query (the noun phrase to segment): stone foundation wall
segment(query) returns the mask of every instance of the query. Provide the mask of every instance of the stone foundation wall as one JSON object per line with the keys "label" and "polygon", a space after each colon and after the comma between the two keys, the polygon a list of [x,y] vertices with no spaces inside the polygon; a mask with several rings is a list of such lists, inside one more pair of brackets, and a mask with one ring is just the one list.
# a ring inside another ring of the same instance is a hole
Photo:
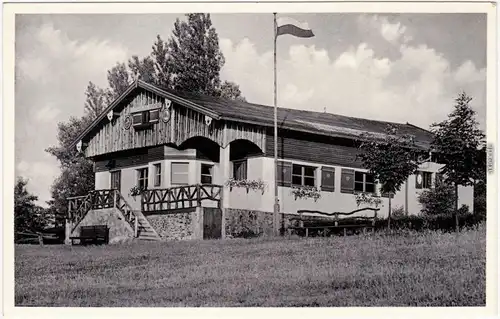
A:
{"label": "stone foundation wall", "polygon": [[71,234],[71,236],[80,236],[80,226],[106,225],[109,227],[109,243],[119,242],[124,240],[133,239],[134,235],[134,232],[132,228],[120,212],[112,208],[105,209],[93,210],[89,211]]}
{"label": "stone foundation wall", "polygon": [[194,239],[197,237],[196,230],[197,224],[196,211],[189,212],[184,212],[164,214],[155,214],[146,216],[148,221],[162,239],[167,240],[179,240]]}
{"label": "stone foundation wall", "polygon": [[[246,238],[264,236],[271,236],[273,232],[273,212],[267,212],[254,210],[234,209],[226,209],[225,216],[225,233],[227,238],[237,238],[242,237]],[[287,229],[293,222],[289,219],[298,215],[290,214],[280,213],[279,216],[280,229]]]}

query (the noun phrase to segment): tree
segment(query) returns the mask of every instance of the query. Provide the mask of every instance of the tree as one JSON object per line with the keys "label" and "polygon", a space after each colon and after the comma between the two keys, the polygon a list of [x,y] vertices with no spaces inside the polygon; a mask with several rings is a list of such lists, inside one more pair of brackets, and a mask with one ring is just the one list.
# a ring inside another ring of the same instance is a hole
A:
{"label": "tree", "polygon": [[96,86],[93,82],[89,82],[85,93],[86,99],[84,106],[85,111],[92,117],[96,117],[103,111],[106,106],[106,91]]}
{"label": "tree", "polygon": [[225,98],[234,99],[232,100],[246,101],[246,100],[242,95],[238,85],[232,82],[226,81],[224,81],[220,89],[220,96]]}
{"label": "tree", "polygon": [[369,133],[362,134],[359,148],[361,152],[358,156],[362,161],[364,166],[373,176],[375,180],[381,183],[381,193],[385,194],[389,194],[389,203],[388,226],[390,230],[391,212],[391,197],[398,191],[409,176],[415,173],[419,165],[417,158],[420,152],[417,150],[411,137],[407,135],[398,135],[397,129],[389,125],[386,130],[386,134],[381,139]]}
{"label": "tree", "polygon": [[435,151],[439,154],[440,162],[444,165],[440,171],[444,175],[445,181],[455,186],[455,228],[457,232],[459,231],[458,212],[458,186],[469,186],[474,184],[474,181],[481,178],[480,168],[481,164],[478,154],[478,150],[483,146],[485,134],[478,128],[478,124],[475,118],[475,112],[469,104],[472,99],[463,91],[455,100],[454,110],[449,114],[447,119],[439,123],[435,123],[431,125],[431,130],[434,134],[434,139],[432,144]]}
{"label": "tree", "polygon": [[14,223],[15,231],[20,232],[27,232],[25,231],[33,232],[42,230],[46,225],[44,209],[35,203],[38,199],[38,197],[28,192],[27,188],[28,180],[22,177],[18,177],[17,181],[14,188]]}
{"label": "tree", "polygon": [[164,42],[160,35],[157,35],[157,39],[152,47],[152,51],[151,55],[154,62],[154,67],[155,71],[154,76],[154,80],[155,84],[161,87],[166,88],[172,88],[173,72],[173,65],[170,60],[169,48],[166,42]]}
{"label": "tree", "polygon": [[169,40],[168,44],[171,64],[175,75],[173,82],[173,87],[175,90],[195,92],[213,96],[217,96],[220,85],[220,71],[225,62],[224,57],[219,48],[219,40],[215,29],[212,25],[210,14],[198,14],[186,14],[187,21],[180,21],[178,18],[174,24],[173,35]]}
{"label": "tree", "polygon": [[109,87],[108,92],[109,96],[107,100],[108,104],[118,97],[127,89],[130,84],[130,80],[129,71],[125,63],[117,63],[113,68],[107,71],[107,76]]}
{"label": "tree", "polygon": [[57,212],[56,221],[57,226],[64,222],[67,211],[66,197],[84,195],[94,189],[95,181],[92,161],[86,158],[74,148],[69,147],[71,143],[75,140],[80,132],[93,120],[89,116],[85,116],[80,119],[73,117],[66,123],[63,122],[58,124],[58,146],[49,147],[46,151],[58,159],[62,172],[60,176],[54,181],[51,187],[51,193],[53,200],[49,204],[49,208],[53,211]]}
{"label": "tree", "polygon": [[129,68],[134,80],[139,79],[145,82],[150,83],[154,83],[155,65],[153,60],[150,56],[141,59],[137,56],[132,56],[128,63]]}

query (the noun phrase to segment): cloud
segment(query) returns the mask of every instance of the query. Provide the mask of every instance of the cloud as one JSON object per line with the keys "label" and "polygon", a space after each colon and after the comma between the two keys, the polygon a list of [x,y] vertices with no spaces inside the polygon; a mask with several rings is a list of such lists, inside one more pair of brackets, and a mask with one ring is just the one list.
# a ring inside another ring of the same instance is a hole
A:
{"label": "cloud", "polygon": [[362,28],[364,27],[371,28],[378,31],[383,38],[388,42],[394,44],[401,42],[406,43],[412,40],[412,36],[405,34],[407,31],[407,27],[403,25],[399,22],[395,23],[391,23],[388,18],[384,16],[374,15],[359,15],[358,22]]}
{"label": "cloud", "polygon": [[[401,42],[398,48],[399,56],[378,56],[369,43],[360,43],[335,56],[323,49],[319,49],[314,46],[297,44],[290,47],[286,56],[278,60],[278,104],[283,107],[324,111],[351,116],[415,124],[427,129],[432,123],[444,120],[453,107],[455,97],[463,90],[474,98],[472,105],[478,112],[480,124],[484,127],[485,119],[485,70],[476,68],[473,62],[465,61],[459,67],[452,69],[448,60],[436,50],[425,45],[413,46]],[[237,82],[248,101],[272,105],[273,99],[273,69],[272,52],[258,52],[252,42],[247,39],[234,43],[227,39],[221,39],[221,48],[226,58],[226,63],[222,70],[222,78]],[[385,33],[387,38],[394,41],[404,33],[405,27],[400,25]],[[379,17],[376,21],[386,21]]]}
{"label": "cloud", "polygon": [[49,159],[48,161],[34,161],[30,162],[23,160],[18,163],[16,167],[16,176],[21,176],[28,179],[27,189],[38,197],[38,204],[46,206],[45,202],[51,198],[50,191],[50,186],[49,182],[53,181],[59,174],[59,170],[55,163]]}
{"label": "cloud", "polygon": [[128,56],[128,50],[123,46],[103,39],[93,38],[83,41],[77,41],[71,38],[64,32],[49,24],[38,25],[33,23],[16,35],[16,148],[17,174],[30,179],[28,188],[39,196],[41,204],[50,198],[50,186],[60,173],[56,159],[44,151],[47,147],[57,144],[57,122],[68,120],[70,116],[79,116],[83,115],[84,93],[89,80],[102,87],[107,86],[107,72],[117,61],[125,61]]}

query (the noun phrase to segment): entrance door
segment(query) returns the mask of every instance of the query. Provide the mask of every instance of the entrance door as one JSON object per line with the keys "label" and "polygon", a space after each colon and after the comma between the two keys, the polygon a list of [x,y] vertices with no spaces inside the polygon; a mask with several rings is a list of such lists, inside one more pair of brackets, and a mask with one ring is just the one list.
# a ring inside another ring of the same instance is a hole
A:
{"label": "entrance door", "polygon": [[221,209],[217,208],[212,208],[204,207],[203,222],[203,239],[217,239],[221,238],[222,234],[222,213]]}

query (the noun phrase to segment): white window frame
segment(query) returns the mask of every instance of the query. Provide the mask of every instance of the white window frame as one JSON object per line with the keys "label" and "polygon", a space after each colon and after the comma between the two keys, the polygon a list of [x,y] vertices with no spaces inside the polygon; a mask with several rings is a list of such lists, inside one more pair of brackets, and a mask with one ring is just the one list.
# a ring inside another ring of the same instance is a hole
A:
{"label": "white window frame", "polygon": [[[316,187],[317,183],[317,167],[313,165],[302,164],[298,163],[292,162],[292,178],[291,183],[292,181],[292,186],[305,186],[305,178],[313,178],[314,184],[313,186],[309,185],[307,185],[307,187]],[[313,171],[313,175],[305,175],[305,168],[307,167],[311,168],[315,171]],[[294,176],[300,176],[301,178],[301,184],[293,184]],[[294,166],[300,166],[301,168],[301,173],[300,175],[296,174],[294,174]]]}
{"label": "white window frame", "polygon": [[[156,187],[161,187],[162,183],[163,167],[162,162],[157,162],[152,164],[153,166],[153,186]],[[157,178],[159,183],[157,185]],[[158,169],[159,166],[159,171]]]}
{"label": "white window frame", "polygon": [[[139,181],[144,180],[145,180],[145,188],[143,189],[148,189],[149,187],[149,167],[147,166],[142,167],[136,168],[136,173],[137,175],[136,180],[137,178],[136,186],[139,187],[140,187],[141,182]],[[142,170],[146,170],[146,178],[141,178],[141,171],[144,171]]]}
{"label": "white window frame", "polygon": [[[373,175],[371,174],[363,171],[355,170],[354,173],[354,189],[353,189],[355,193],[363,193],[376,194],[377,189],[375,180],[372,182],[367,182],[366,180],[366,176],[369,175]],[[356,180],[356,173],[361,174],[363,174],[363,180],[362,182]],[[373,192],[370,192],[366,190],[366,185],[368,184],[373,185]],[[360,184],[361,182],[363,186],[363,190],[357,190],[356,188],[356,184]]]}
{"label": "white window frame", "polygon": [[[199,173],[200,179],[200,183],[204,183],[202,181],[202,177],[205,176],[210,176],[211,180],[211,183],[206,183],[209,184],[213,184],[214,182],[214,171],[215,167],[214,163],[208,162],[201,162],[200,165],[200,175]],[[211,174],[209,175],[205,174],[204,175],[202,170],[204,165],[207,166],[209,166],[211,169]]]}

